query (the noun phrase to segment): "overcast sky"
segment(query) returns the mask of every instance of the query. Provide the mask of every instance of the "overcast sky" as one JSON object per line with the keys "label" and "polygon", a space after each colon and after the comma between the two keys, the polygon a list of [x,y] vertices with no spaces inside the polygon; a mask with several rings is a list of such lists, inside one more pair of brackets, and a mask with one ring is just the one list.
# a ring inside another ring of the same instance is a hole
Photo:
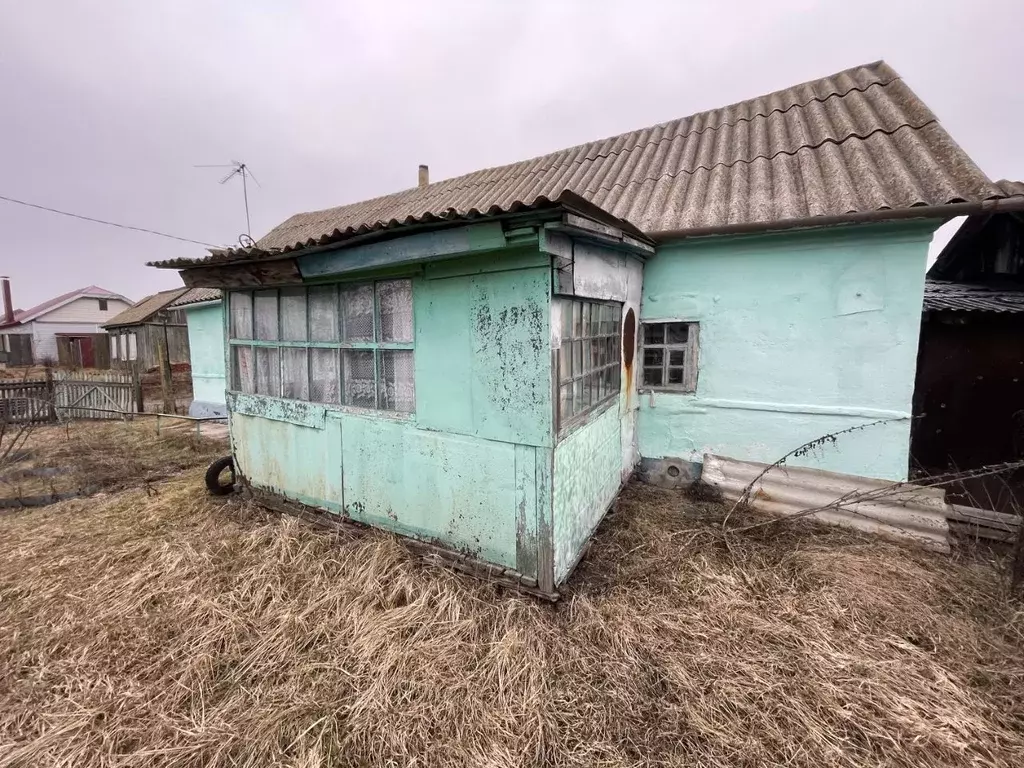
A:
{"label": "overcast sky", "polygon": [[[294,212],[343,204],[414,186],[418,163],[428,163],[434,181],[677,118],[884,58],[900,73],[989,177],[1024,178],[1022,70],[1024,2],[814,2],[807,0],[760,2],[557,2],[315,2],[136,0],[93,2],[0,0],[0,195],[213,243],[233,243],[246,227],[240,186],[217,184],[221,171],[192,166],[240,159],[250,165],[263,186],[249,190],[253,235],[258,237]],[[143,267],[144,261],[203,254],[203,247],[64,218],[0,201],[0,272],[12,275],[15,304],[22,308],[91,282],[134,298],[180,284],[176,273]]]}

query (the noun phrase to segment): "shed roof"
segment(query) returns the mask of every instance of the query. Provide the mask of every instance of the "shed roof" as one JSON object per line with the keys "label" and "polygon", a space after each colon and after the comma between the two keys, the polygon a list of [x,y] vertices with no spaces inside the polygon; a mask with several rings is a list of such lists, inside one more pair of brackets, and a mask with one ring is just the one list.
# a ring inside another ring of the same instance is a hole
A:
{"label": "shed roof", "polygon": [[166,308],[173,302],[187,292],[188,288],[181,287],[156,293],[144,298],[134,305],[123,311],[102,326],[108,328],[118,326],[124,326],[135,325],[146,322],[153,315]]}
{"label": "shed roof", "polygon": [[[878,61],[739,103],[530,159],[347,205],[291,216],[258,241],[259,251],[283,253],[318,245],[356,231],[379,229],[410,220],[499,209],[508,210],[541,198],[555,199],[564,191],[574,192],[615,217],[629,221],[645,232],[696,231],[707,233],[733,226],[987,200],[1005,196],[947,134],[931,111],[884,61]],[[185,259],[156,264],[183,267]]]}
{"label": "shed roof", "polygon": [[178,298],[173,301],[169,306],[173,308],[178,308],[205,302],[218,301],[222,299],[222,293],[220,289],[212,288],[193,288],[188,290]]}
{"label": "shed roof", "polygon": [[924,311],[951,311],[1013,313],[1024,313],[1024,290],[1005,289],[986,285],[951,282],[928,279],[925,284],[924,303]]}

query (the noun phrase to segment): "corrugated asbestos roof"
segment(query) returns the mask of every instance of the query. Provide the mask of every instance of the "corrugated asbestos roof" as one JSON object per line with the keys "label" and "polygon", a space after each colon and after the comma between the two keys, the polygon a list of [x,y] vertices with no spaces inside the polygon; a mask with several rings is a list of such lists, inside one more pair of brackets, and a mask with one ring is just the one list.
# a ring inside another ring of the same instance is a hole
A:
{"label": "corrugated asbestos roof", "polygon": [[190,289],[182,287],[157,293],[144,298],[134,305],[118,314],[102,327],[107,328],[115,326],[133,325],[145,322],[152,315],[164,309]]}
{"label": "corrugated asbestos roof", "polygon": [[[704,230],[735,225],[985,200],[1005,196],[941,128],[936,117],[887,64],[879,61],[743,102],[505,166],[493,168],[358,203],[292,216],[257,242],[261,252],[286,252],[341,239],[350,234],[443,216],[510,210],[541,198],[554,199],[566,189],[648,233],[673,230]],[[158,265],[182,266],[181,260]]]}
{"label": "corrugated asbestos roof", "polygon": [[1024,196],[1024,182],[1018,181],[1013,181],[1005,179],[1002,179],[995,182],[995,184],[1007,197],[1018,196]]}
{"label": "corrugated asbestos roof", "polygon": [[1017,291],[994,288],[990,286],[931,280],[925,282],[924,311],[961,311],[1011,313],[1024,313],[1024,291]]}
{"label": "corrugated asbestos roof", "polygon": [[222,296],[221,290],[213,288],[191,288],[169,305],[172,308],[177,308],[208,301],[220,300]]}

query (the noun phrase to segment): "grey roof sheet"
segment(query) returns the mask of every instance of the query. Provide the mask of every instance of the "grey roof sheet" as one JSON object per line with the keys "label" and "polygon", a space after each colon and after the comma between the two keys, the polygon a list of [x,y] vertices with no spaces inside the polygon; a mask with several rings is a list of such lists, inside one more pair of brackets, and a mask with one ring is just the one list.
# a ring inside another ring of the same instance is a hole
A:
{"label": "grey roof sheet", "polygon": [[223,297],[220,289],[212,288],[192,288],[187,291],[169,305],[172,309],[209,301],[219,300]]}
{"label": "grey roof sheet", "polygon": [[144,298],[129,308],[124,310],[102,326],[107,328],[118,326],[134,325],[145,322],[149,317],[165,308],[189,290],[183,287],[153,294]]}
{"label": "grey roof sheet", "polygon": [[995,182],[995,184],[1007,197],[1018,196],[1024,196],[1024,182],[1018,181],[1013,181],[1005,179],[1002,179]]}
{"label": "grey roof sheet", "polygon": [[732,105],[500,167],[493,168],[353,204],[295,215],[268,232],[257,244],[260,251],[289,251],[324,243],[356,231],[377,229],[438,216],[510,209],[542,198],[555,199],[564,191],[574,192],[613,216],[631,222],[645,232],[710,229],[783,220],[985,200],[1005,196],[952,140],[931,112],[890,66],[880,61]]}
{"label": "grey roof sheet", "polygon": [[976,284],[957,283],[930,279],[925,282],[924,311],[961,311],[1011,313],[1024,313],[1024,290],[1017,291]]}

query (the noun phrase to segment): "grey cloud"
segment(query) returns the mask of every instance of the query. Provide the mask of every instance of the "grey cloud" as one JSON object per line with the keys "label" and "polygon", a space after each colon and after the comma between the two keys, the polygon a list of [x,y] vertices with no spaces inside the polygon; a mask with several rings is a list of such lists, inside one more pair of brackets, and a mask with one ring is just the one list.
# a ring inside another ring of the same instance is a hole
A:
{"label": "grey cloud", "polygon": [[[884,57],[935,111],[953,136],[991,177],[1024,178],[1024,155],[1018,137],[1024,104],[1016,78],[1023,58],[1015,37],[1024,24],[1024,6],[1014,2],[847,3],[798,1],[709,4],[666,2],[438,2],[426,3],[122,2],[0,2],[0,91],[5,95],[0,137],[0,194],[215,243],[233,243],[245,225],[239,188],[217,185],[218,171],[191,166],[239,158],[249,163],[263,184],[250,195],[255,236],[297,211],[333,206],[414,185],[417,163],[428,162],[435,180],[536,155],[729,103]],[[23,307],[84,284],[97,283],[135,298],[175,284],[176,275],[143,267],[144,261],[194,255],[201,247],[104,227],[0,203],[0,272],[12,274],[16,302]]]}

